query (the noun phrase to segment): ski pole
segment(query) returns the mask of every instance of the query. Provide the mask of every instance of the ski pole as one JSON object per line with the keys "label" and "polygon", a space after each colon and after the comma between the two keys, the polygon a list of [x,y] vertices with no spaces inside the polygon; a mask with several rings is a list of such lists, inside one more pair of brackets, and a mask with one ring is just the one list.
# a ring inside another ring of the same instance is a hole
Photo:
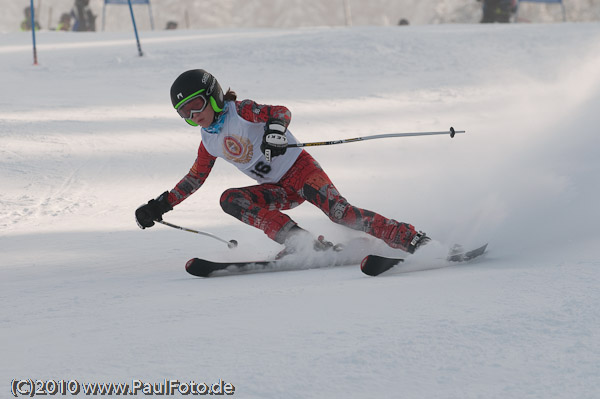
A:
{"label": "ski pole", "polygon": [[169,223],[163,220],[156,220],[156,222],[160,223],[167,226],[177,229],[193,233],[203,235],[210,237],[227,244],[228,248],[232,249],[237,247],[238,243],[236,240],[227,241],[213,234],[206,232],[198,231]]}
{"label": "ski pole", "polygon": [[299,143],[293,144],[289,144],[288,147],[297,147],[320,146],[346,143],[376,139],[396,137],[426,136],[431,135],[442,135],[449,134],[451,138],[454,138],[455,134],[461,133],[465,133],[465,130],[460,131],[456,131],[452,126],[448,131],[430,132],[418,132],[396,133],[383,134],[359,137],[355,138],[336,140],[320,142]]}
{"label": "ski pole", "polygon": [[[464,130],[458,131],[451,127],[448,131],[430,132],[417,132],[395,133],[383,134],[359,137],[354,138],[337,140],[318,142],[288,144],[287,148],[298,147],[321,146],[339,144],[355,142],[376,139],[396,137],[426,136],[433,135],[444,135],[449,134],[451,138],[454,138],[455,134],[466,132]],[[267,162],[271,161],[271,149],[265,149],[265,155]]]}

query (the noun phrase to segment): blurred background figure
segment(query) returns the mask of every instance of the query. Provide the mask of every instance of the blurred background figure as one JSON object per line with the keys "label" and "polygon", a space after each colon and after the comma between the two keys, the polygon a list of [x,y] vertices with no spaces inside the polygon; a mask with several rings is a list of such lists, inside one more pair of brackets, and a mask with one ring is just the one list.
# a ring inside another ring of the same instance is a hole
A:
{"label": "blurred background figure", "polygon": [[172,30],[177,29],[178,25],[177,22],[173,21],[168,21],[166,25],[165,30]]}
{"label": "blurred background figure", "polygon": [[511,15],[515,12],[516,8],[516,0],[476,0],[482,2],[483,15],[480,23],[491,23],[495,22],[504,23],[509,23]]}
{"label": "blurred background figure", "polygon": [[[31,29],[31,8],[28,6],[24,8],[24,12],[25,18],[21,23],[21,30],[24,31],[30,31]],[[35,29],[38,30],[41,28],[37,20],[35,22]]]}
{"label": "blurred background figure", "polygon": [[63,13],[60,18],[59,23],[56,29],[58,31],[70,31],[71,29],[71,15],[68,13]]}
{"label": "blurred background figure", "polygon": [[73,17],[74,21],[73,27],[73,31],[96,31],[96,26],[95,21],[97,16],[93,14],[92,10],[89,6],[89,0],[75,0],[74,6],[71,12],[71,16]]}

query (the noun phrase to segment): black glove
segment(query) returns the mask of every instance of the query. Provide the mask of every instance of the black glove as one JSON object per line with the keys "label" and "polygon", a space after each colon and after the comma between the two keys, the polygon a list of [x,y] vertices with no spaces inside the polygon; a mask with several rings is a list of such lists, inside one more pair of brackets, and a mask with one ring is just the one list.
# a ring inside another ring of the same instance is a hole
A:
{"label": "black glove", "polygon": [[155,224],[154,221],[161,221],[163,214],[173,209],[168,200],[168,191],[166,191],[155,199],[150,200],[148,203],[143,205],[136,209],[135,214],[138,226],[143,229],[151,227]]}
{"label": "black glove", "polygon": [[287,138],[285,134],[287,130],[283,121],[271,118],[266,122],[264,130],[265,130],[261,146],[261,150],[266,157],[268,162],[273,157],[285,154],[288,144]]}

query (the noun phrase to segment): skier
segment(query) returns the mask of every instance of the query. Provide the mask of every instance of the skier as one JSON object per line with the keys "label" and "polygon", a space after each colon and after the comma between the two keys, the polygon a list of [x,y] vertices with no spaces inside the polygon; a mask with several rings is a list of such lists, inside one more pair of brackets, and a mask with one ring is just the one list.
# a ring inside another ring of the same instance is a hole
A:
{"label": "skier", "polygon": [[[32,7],[28,6],[24,8],[24,12],[25,18],[21,23],[20,27],[22,32],[23,31],[30,31],[31,29],[31,8]],[[33,23],[36,25],[34,25],[36,30],[40,30],[41,28],[37,20]]]}
{"label": "skier", "polygon": [[71,11],[71,15],[74,20],[73,28],[72,26],[73,31],[77,31],[81,32],[88,31],[96,31],[96,26],[95,22],[98,15],[94,15],[89,5],[89,0],[75,0],[73,8]]}
{"label": "skier", "polygon": [[[218,157],[223,158],[260,184],[254,186],[227,189],[221,196],[220,205],[224,211],[245,223],[260,229],[270,238],[284,246],[277,258],[309,248],[319,251],[331,249],[334,245],[320,236],[316,239],[288,216],[280,211],[291,209],[306,201],[318,207],[334,222],[356,230],[362,231],[382,240],[390,246],[411,253],[430,240],[424,233],[416,231],[412,225],[388,219],[377,213],[353,206],[341,195],[315,159],[306,150],[287,146],[298,142],[288,129],[291,119],[291,112],[283,105],[262,105],[250,100],[237,101],[237,94],[230,89],[224,94],[216,78],[201,68],[183,72],[171,86],[170,94],[173,107],[188,124],[201,127],[201,141],[195,162],[188,173],[171,191],[167,191],[138,208],[135,213],[138,226],[143,229],[152,227],[155,221],[161,221],[164,214],[186,199],[203,185]],[[265,154],[270,152],[270,162]]]}
{"label": "skier", "polygon": [[517,7],[516,0],[477,0],[482,2],[482,16],[481,23],[492,23],[496,22],[503,23],[509,23],[510,21],[511,14],[515,12]]}
{"label": "skier", "polygon": [[68,13],[63,13],[60,18],[59,23],[56,29],[54,30],[59,31],[70,31],[71,27],[71,15]]}

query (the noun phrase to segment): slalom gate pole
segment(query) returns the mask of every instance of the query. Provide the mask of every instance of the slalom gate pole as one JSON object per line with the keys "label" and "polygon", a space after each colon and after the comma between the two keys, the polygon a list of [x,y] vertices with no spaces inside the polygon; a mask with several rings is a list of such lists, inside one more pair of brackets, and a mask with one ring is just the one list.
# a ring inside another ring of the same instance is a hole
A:
{"label": "slalom gate pole", "polygon": [[452,138],[454,138],[454,135],[460,133],[465,133],[465,130],[459,131],[455,130],[452,126],[448,131],[430,132],[416,132],[398,133],[394,133],[375,135],[346,139],[318,142],[303,143],[289,144],[287,148],[295,147],[322,146],[355,142],[376,139],[396,137],[428,136],[433,135],[444,135],[448,134]]}
{"label": "slalom gate pole", "polygon": [[34,4],[33,0],[30,1],[31,17],[31,28],[32,32],[33,54],[33,65],[38,65],[37,56],[36,42],[35,27],[35,17]]}
{"label": "slalom gate pole", "polygon": [[143,54],[139,38],[136,24],[133,10],[131,0],[128,0],[128,3],[131,15],[133,25],[137,44],[138,52],[140,57],[144,55]]}
{"label": "slalom gate pole", "polygon": [[201,235],[207,236],[227,244],[228,248],[232,249],[237,247],[238,243],[236,240],[227,241],[213,234],[206,232],[199,231],[183,227],[166,222],[163,220],[156,220],[156,222],[160,223],[167,226],[177,229]]}

